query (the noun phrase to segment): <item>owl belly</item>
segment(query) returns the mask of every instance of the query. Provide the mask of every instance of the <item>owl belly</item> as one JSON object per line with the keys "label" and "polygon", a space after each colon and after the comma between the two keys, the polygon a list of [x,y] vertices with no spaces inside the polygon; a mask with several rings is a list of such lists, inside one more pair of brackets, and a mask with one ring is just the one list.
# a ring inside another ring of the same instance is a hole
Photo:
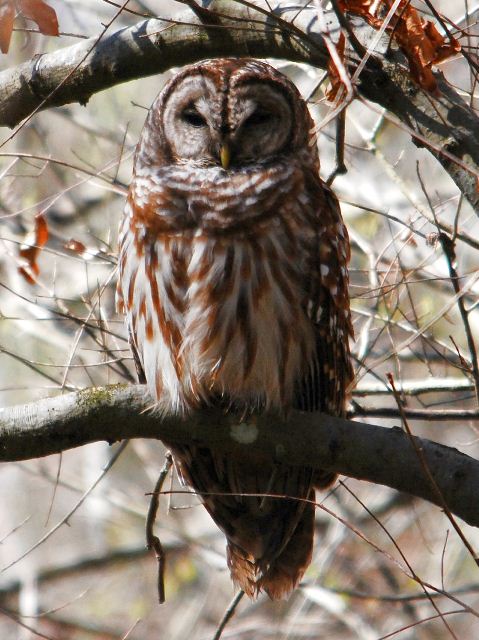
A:
{"label": "owl belly", "polygon": [[314,346],[313,328],[303,309],[300,274],[293,255],[284,255],[281,233],[276,234],[269,234],[251,239],[213,238],[197,234],[184,250],[186,274],[181,313],[178,308],[178,292],[172,296],[167,293],[171,288],[165,278],[171,280],[171,274],[161,269],[164,312],[171,324],[176,324],[179,336],[178,344],[171,348],[156,348],[155,378],[162,374],[162,389],[168,395],[172,410],[191,407],[214,398],[222,397],[238,406],[286,408],[291,404],[295,384],[307,371],[311,363]]}

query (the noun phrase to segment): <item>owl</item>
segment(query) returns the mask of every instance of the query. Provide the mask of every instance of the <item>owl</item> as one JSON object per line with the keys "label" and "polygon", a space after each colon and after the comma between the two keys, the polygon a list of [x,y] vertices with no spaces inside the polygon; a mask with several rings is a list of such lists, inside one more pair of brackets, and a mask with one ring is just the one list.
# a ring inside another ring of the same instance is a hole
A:
{"label": "owl", "polygon": [[[284,416],[292,409],[341,415],[352,376],[348,338],[352,335],[348,291],[349,242],[336,197],[320,178],[314,125],[305,103],[293,83],[267,63],[249,59],[213,59],[185,67],[166,84],[149,111],[135,155],[134,171],[120,232],[118,307],[126,316],[133,352],[142,380],[147,383],[161,413],[185,416],[204,406],[218,406],[241,417],[267,409]],[[295,588],[311,561],[314,529],[314,487],[328,486],[334,479],[334,474],[280,464],[259,468],[196,444],[170,446],[180,478],[203,497],[204,506],[227,538],[227,560],[233,581],[254,599],[262,590],[275,600],[286,596]]]}

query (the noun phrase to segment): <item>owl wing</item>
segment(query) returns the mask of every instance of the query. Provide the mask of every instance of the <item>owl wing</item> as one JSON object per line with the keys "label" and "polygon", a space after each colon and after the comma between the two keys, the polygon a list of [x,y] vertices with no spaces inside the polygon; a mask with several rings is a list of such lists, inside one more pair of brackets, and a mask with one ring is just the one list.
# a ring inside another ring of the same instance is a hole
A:
{"label": "owl wing", "polygon": [[349,241],[346,228],[343,222],[337,198],[331,190],[318,176],[311,172],[307,177],[306,185],[313,204],[311,227],[314,231],[307,242],[307,280],[305,284],[305,309],[314,326],[316,339],[316,355],[306,376],[298,383],[294,401],[295,408],[306,411],[319,411],[334,415],[344,414],[347,391],[353,377],[349,346],[349,339],[353,334],[349,304],[347,264],[350,256]]}

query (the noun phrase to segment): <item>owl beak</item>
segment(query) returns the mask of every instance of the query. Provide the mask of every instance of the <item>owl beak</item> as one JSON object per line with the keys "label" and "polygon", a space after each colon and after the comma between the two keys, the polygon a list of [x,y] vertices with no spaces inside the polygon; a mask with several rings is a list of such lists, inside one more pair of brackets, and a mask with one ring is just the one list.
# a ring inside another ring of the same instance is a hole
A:
{"label": "owl beak", "polygon": [[222,167],[226,170],[229,168],[231,160],[231,149],[228,143],[225,143],[221,145],[220,150],[220,159]]}

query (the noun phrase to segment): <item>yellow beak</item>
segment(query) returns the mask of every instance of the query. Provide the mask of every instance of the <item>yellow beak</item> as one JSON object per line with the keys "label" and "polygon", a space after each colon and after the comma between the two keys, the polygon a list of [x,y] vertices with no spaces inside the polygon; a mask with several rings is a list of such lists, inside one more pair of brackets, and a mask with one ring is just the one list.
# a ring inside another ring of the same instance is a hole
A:
{"label": "yellow beak", "polygon": [[230,166],[231,158],[231,151],[229,145],[226,143],[221,146],[220,151],[220,159],[222,167],[226,170]]}

